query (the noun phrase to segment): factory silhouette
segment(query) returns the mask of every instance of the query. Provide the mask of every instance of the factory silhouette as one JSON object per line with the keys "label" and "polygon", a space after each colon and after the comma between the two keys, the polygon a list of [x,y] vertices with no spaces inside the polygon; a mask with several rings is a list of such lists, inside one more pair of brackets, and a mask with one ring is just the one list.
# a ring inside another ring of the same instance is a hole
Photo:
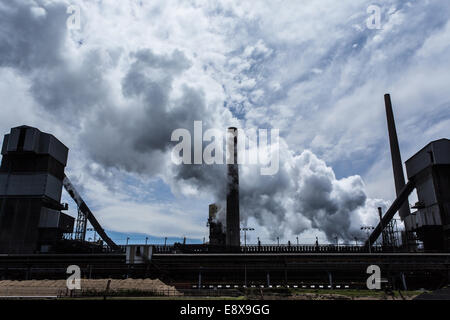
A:
{"label": "factory silhouette", "polygon": [[[405,180],[390,95],[386,94],[385,103],[396,198],[386,212],[378,212],[380,220],[363,245],[302,244],[264,245],[242,245],[240,223],[239,199],[238,130],[234,127],[228,128],[228,148],[233,151],[234,162],[227,164],[226,220],[221,222],[217,216],[220,209],[217,204],[210,204],[208,218],[209,242],[196,245],[177,243],[173,245],[117,245],[107,234],[64,171],[68,161],[68,148],[54,136],[29,126],[14,127],[3,139],[0,173],[0,277],[6,279],[62,278],[67,265],[77,264],[89,277],[151,277],[163,279],[180,288],[194,286],[198,288],[213,287],[225,282],[236,286],[265,285],[323,282],[332,287],[345,283],[363,287],[367,265],[378,265],[387,277],[387,282],[394,287],[437,287],[449,282],[450,236],[450,139],[442,139],[430,142],[405,162],[407,175]],[[69,207],[60,201],[63,189],[71,196],[78,210],[77,220],[64,212]],[[101,238],[100,242],[85,241],[88,221]],[[417,190],[418,201],[411,208],[407,196]],[[405,229],[399,232],[394,216],[398,212]]]}

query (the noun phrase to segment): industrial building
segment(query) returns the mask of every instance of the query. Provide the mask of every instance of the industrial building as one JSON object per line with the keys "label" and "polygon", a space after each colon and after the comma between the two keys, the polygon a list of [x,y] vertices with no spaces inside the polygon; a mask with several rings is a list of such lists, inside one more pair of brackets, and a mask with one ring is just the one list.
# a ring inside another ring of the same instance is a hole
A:
{"label": "industrial building", "polygon": [[[194,245],[179,243],[172,245],[135,245],[119,246],[110,239],[76,189],[64,172],[69,150],[56,138],[35,128],[24,126],[13,128],[3,141],[0,174],[0,277],[5,279],[34,278],[60,278],[66,276],[65,267],[77,263],[86,277],[157,277],[178,287],[192,287],[202,288],[227,283],[234,286],[308,285],[312,283],[321,283],[334,288],[344,283],[361,286],[365,284],[367,266],[374,264],[380,266],[387,283],[402,287],[438,287],[449,283],[450,275],[450,140],[444,139],[431,142],[406,161],[407,180],[405,180],[390,96],[386,94],[385,103],[395,187],[397,196],[385,214],[379,211],[380,223],[376,226],[364,245],[261,245],[242,246],[240,238],[239,183],[239,167],[237,163],[237,128],[228,128],[227,188],[225,221],[218,219],[219,207],[216,203],[209,206],[208,224],[210,233],[209,243]],[[63,189],[71,196],[78,209],[77,221],[63,212],[68,205],[60,203]],[[88,220],[103,240],[96,243],[85,241]],[[401,239],[394,231],[397,211],[405,227]],[[407,198],[415,189],[419,200],[411,208]]]}
{"label": "industrial building", "polygon": [[406,167],[408,180],[414,181],[416,187],[418,198],[418,202],[412,207],[417,210],[404,218],[405,229],[416,233],[419,240],[423,241],[426,251],[444,251],[448,252],[450,248],[450,140],[446,139],[441,139],[430,143],[409,159],[406,162]]}
{"label": "industrial building", "polygon": [[0,168],[0,252],[7,253],[25,253],[48,252],[67,234],[72,234],[75,219],[61,211],[68,207],[60,203],[64,176],[64,169],[67,162],[68,148],[52,135],[42,132],[35,128],[24,126],[12,128],[10,133],[4,136],[2,151],[2,160]]}
{"label": "industrial building", "polygon": [[209,228],[209,244],[216,246],[224,246],[226,243],[226,235],[224,231],[224,227],[222,223],[218,219],[217,213],[218,215],[219,208],[217,204],[209,204],[209,215],[207,225]]}
{"label": "industrial building", "polygon": [[[50,253],[71,253],[77,251],[103,251],[102,243],[92,244],[85,242],[86,225],[88,220],[112,251],[119,249],[108,237],[64,172],[68,156],[68,148],[52,135],[42,132],[36,128],[25,126],[11,128],[11,133],[4,135],[2,150],[2,160],[0,168],[0,253],[19,254]],[[61,211],[68,210],[68,204],[60,204],[63,187],[68,192],[78,207],[79,214],[74,234],[75,219]]]}
{"label": "industrial building", "polygon": [[[405,181],[397,136],[390,95],[386,94],[385,101],[393,170],[397,197],[365,244],[370,247],[370,243],[374,243],[392,219],[397,211],[404,224],[406,233],[405,242],[407,248],[415,250],[415,242],[410,240],[418,239],[422,243],[426,252],[450,252],[450,139],[442,139],[431,142],[406,161],[407,183]],[[419,201],[411,208],[418,209],[411,214],[407,197],[416,189]]]}

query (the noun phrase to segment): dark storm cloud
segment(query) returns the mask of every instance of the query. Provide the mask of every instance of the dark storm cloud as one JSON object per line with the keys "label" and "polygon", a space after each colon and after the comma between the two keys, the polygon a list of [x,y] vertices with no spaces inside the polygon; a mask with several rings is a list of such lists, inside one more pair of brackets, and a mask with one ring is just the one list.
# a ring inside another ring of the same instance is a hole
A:
{"label": "dark storm cloud", "polygon": [[58,4],[52,3],[47,5],[40,14],[36,13],[37,6],[31,6],[30,2],[22,1],[8,1],[8,5],[4,5],[0,6],[0,53],[1,58],[0,62],[0,66],[16,68],[24,72],[29,72],[36,68],[51,68],[56,64],[62,63],[61,51],[65,38],[66,6],[63,4]]}
{"label": "dark storm cloud", "polygon": [[7,7],[0,7],[0,66],[13,68],[29,78],[31,82],[30,91],[37,102],[45,109],[53,113],[54,118],[63,118],[67,121],[77,125],[76,117],[87,109],[91,109],[108,103],[108,90],[104,84],[105,58],[109,53],[104,53],[97,49],[90,50],[75,60],[68,59],[70,49],[67,45],[69,32],[66,26],[68,16],[66,12],[67,4],[61,3],[49,3],[41,1],[31,2],[23,1],[10,1]]}
{"label": "dark storm cloud", "polygon": [[[102,58],[100,53],[96,51],[91,51],[80,61],[80,65],[75,66],[67,65],[55,66],[41,70],[36,70],[36,74],[33,76],[34,80],[31,91],[37,101],[48,110],[52,112],[56,112],[69,120],[78,113],[87,112],[93,108],[106,104],[110,102],[108,89],[104,83],[103,74],[103,69],[101,68]],[[66,114],[69,109],[72,114]]]}
{"label": "dark storm cloud", "polygon": [[[162,162],[171,160],[164,155],[173,144],[170,140],[171,135],[174,130],[180,128],[192,129],[195,120],[202,120],[206,123],[210,123],[212,118],[212,110],[208,110],[203,92],[184,84],[180,87],[181,95],[178,99],[172,99],[174,79],[188,69],[191,64],[182,52],[177,49],[168,55],[159,55],[154,53],[149,49],[144,49],[131,54],[133,61],[121,82],[123,95],[126,99],[127,107],[123,109],[112,106],[100,110],[96,116],[91,119],[83,135],[87,142],[87,147],[92,157],[100,163],[132,172],[156,174],[167,164]],[[97,123],[104,123],[98,128]]]}

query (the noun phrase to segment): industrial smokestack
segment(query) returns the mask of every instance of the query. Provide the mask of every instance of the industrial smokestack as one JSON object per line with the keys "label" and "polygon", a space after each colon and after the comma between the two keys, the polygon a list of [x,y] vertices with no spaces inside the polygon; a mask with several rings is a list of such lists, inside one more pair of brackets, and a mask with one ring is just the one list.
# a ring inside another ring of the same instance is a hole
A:
{"label": "industrial smokestack", "polygon": [[[399,146],[396,129],[394,117],[392,108],[391,99],[389,94],[385,94],[384,98],[385,100],[386,113],[389,136],[390,145],[392,162],[393,172],[396,192],[397,198],[405,185],[405,181],[402,163]],[[410,214],[410,210],[408,201],[405,201],[399,210],[399,214],[402,220]]]}
{"label": "industrial smokestack", "polygon": [[237,160],[237,148],[238,130],[234,127],[229,127],[227,135],[227,168],[228,172],[227,185],[227,196],[226,219],[226,245],[230,247],[240,247],[240,224],[239,201],[239,174]]}

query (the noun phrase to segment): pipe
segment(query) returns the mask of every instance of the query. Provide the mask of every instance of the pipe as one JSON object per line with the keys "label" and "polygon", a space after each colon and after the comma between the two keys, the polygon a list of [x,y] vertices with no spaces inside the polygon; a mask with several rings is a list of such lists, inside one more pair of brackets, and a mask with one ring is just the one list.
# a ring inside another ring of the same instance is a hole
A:
{"label": "pipe", "polygon": [[[392,106],[391,99],[389,94],[384,95],[386,113],[391,155],[396,194],[398,198],[401,191],[405,185],[405,181],[402,163],[398,140],[396,129],[394,116]],[[410,209],[407,201],[402,204],[399,210],[399,215],[402,220],[406,217],[410,215]]]}
{"label": "pipe", "polygon": [[69,194],[78,206],[80,211],[85,215],[95,230],[111,249],[115,251],[121,251],[120,247],[116,245],[116,243],[110,239],[93,214],[70,181],[67,176],[65,176],[63,182],[64,187]]}
{"label": "pipe", "polygon": [[371,234],[365,244],[366,247],[373,244],[379,237],[383,230],[383,226],[386,226],[391,220],[402,205],[407,201],[408,197],[415,188],[415,184],[413,180],[409,180],[408,182],[400,192],[399,196],[393,202],[390,207],[382,218],[380,222]]}
{"label": "pipe", "polygon": [[384,228],[385,226],[383,224],[382,215],[383,217],[382,212],[382,208],[380,207],[378,207],[378,212],[381,226],[382,230],[382,245],[385,245],[385,239]]}

